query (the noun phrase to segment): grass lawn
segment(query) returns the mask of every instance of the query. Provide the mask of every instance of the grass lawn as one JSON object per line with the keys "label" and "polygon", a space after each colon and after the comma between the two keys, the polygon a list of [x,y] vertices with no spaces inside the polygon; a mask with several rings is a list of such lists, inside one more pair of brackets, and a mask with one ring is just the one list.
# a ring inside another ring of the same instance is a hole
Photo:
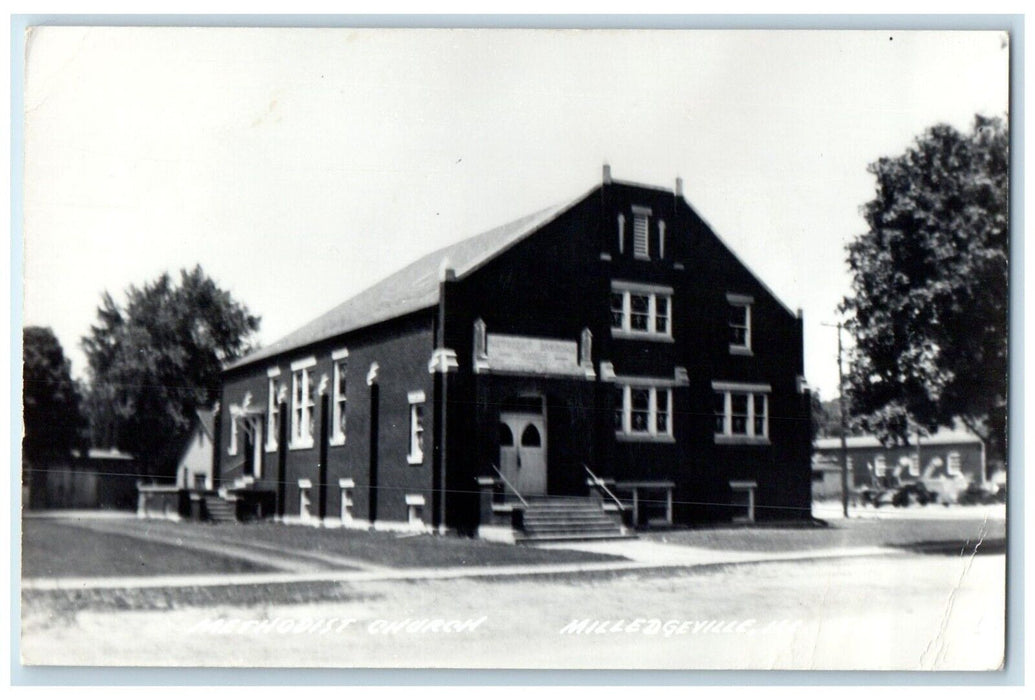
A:
{"label": "grass lawn", "polygon": [[494,543],[452,535],[439,536],[423,534],[401,536],[397,533],[341,529],[325,529],[268,522],[241,524],[218,524],[159,521],[127,521],[127,527],[186,537],[206,537],[236,544],[260,543],[298,552],[311,552],[353,559],[392,568],[451,567],[579,562],[621,559],[613,556],[585,552],[550,550]]}
{"label": "grass lawn", "polygon": [[394,533],[292,526],[273,523],[231,524],[215,525],[206,523],[127,519],[104,525],[107,530],[116,527],[126,535],[103,532],[66,521],[27,519],[23,521],[23,576],[108,576],[272,571],[250,562],[147,540],[149,536],[231,545],[261,553],[279,550],[288,555],[322,554],[392,568],[452,567],[580,562],[622,559],[610,555],[573,551],[548,550],[499,544],[455,536],[400,536]]}
{"label": "grass lawn", "polygon": [[833,521],[826,527],[715,527],[661,531],[641,534],[642,538],[663,542],[704,548],[743,551],[792,551],[862,546],[896,546],[932,551],[957,549],[969,542],[972,550],[975,542],[983,538],[981,548],[1004,550],[1006,520],[959,519],[949,520],[890,519],[854,519]]}
{"label": "grass lawn", "polygon": [[130,576],[192,573],[226,573],[267,571],[271,569],[238,559],[194,551],[161,543],[142,541],[136,538],[99,532],[52,520],[24,519],[22,523],[22,574],[23,578],[75,576],[79,577]]}

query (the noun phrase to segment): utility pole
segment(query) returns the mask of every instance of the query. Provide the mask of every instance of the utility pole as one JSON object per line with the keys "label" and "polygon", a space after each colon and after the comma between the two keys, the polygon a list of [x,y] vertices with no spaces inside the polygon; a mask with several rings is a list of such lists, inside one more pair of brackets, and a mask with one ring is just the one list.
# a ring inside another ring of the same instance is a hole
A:
{"label": "utility pole", "polygon": [[847,429],[847,416],[846,409],[843,367],[842,322],[839,321],[835,324],[822,323],[823,326],[836,328],[838,341],[838,353],[837,357],[839,384],[839,403],[841,442],[841,464],[842,500],[843,514],[846,520],[849,516],[848,508],[849,498],[849,477],[847,443],[846,437]]}

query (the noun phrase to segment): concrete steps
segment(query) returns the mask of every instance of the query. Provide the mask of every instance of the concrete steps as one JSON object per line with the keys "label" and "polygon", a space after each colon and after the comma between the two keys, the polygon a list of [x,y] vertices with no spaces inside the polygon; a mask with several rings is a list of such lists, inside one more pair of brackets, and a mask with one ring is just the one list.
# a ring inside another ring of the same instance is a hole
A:
{"label": "concrete steps", "polygon": [[208,521],[216,523],[228,523],[237,522],[236,511],[236,503],[212,496],[206,497],[204,503]]}
{"label": "concrete steps", "polygon": [[524,543],[634,538],[636,536],[627,534],[616,517],[604,511],[599,502],[590,498],[566,497],[543,497],[530,500],[524,513],[523,532],[516,536],[516,541]]}

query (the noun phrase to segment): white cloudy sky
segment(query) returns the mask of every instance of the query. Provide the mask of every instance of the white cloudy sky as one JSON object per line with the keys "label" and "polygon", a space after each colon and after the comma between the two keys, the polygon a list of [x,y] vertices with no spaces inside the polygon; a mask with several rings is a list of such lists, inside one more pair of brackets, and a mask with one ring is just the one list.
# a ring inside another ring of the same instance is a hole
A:
{"label": "white cloudy sky", "polygon": [[687,199],[789,307],[805,309],[807,375],[826,398],[836,395],[836,333],[819,324],[835,320],[834,308],[848,289],[843,246],[865,229],[858,207],[874,195],[867,163],[902,151],[917,133],[939,121],[967,129],[975,112],[1005,115],[1008,96],[1008,51],[1003,35],[977,32],[491,31],[50,28],[36,31],[28,40],[25,103],[24,323],[52,326],[81,376],[86,365],[78,341],[88,330],[101,294],[198,263],[263,319],[261,340],[268,343],[423,253],[586,191],[598,182],[603,161],[611,163],[615,178],[669,186],[681,175]]}

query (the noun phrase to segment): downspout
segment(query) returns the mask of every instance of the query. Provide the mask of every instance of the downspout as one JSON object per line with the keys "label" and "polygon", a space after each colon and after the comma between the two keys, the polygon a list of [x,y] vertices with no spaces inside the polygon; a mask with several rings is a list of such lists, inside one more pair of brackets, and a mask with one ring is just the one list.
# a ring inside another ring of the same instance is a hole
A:
{"label": "downspout", "polygon": [[[446,367],[439,367],[441,390],[440,400],[439,443],[439,469],[438,530],[441,535],[446,532],[447,458],[448,385]],[[455,271],[451,268],[444,265],[441,273],[438,315],[438,330],[437,349],[445,349],[446,304],[447,290],[449,283],[455,281]]]}
{"label": "downspout", "polygon": [[282,521],[285,513],[286,479],[286,466],[288,443],[288,424],[287,401],[280,401],[278,413],[278,431],[279,435],[277,457],[277,475],[276,488],[277,500],[276,515],[278,520]]}
{"label": "downspout", "polygon": [[212,475],[210,481],[211,488],[215,490],[219,488],[219,484],[221,472],[222,434],[222,411],[220,403],[218,402],[214,405],[213,436],[213,450],[211,470],[212,468]]}
{"label": "downspout", "polygon": [[[439,300],[434,331],[434,347],[428,369],[435,376],[434,380],[437,402],[435,408],[437,430],[435,437],[435,447],[433,455],[433,502],[436,506],[433,516],[433,524],[437,525],[437,531],[441,534],[446,533],[447,507],[447,471],[448,457],[447,453],[448,431],[448,375],[457,370],[458,364],[455,351],[446,346],[446,318],[447,298],[450,287],[456,280],[455,272],[444,258],[440,270]],[[437,482],[434,478],[437,467]]]}

